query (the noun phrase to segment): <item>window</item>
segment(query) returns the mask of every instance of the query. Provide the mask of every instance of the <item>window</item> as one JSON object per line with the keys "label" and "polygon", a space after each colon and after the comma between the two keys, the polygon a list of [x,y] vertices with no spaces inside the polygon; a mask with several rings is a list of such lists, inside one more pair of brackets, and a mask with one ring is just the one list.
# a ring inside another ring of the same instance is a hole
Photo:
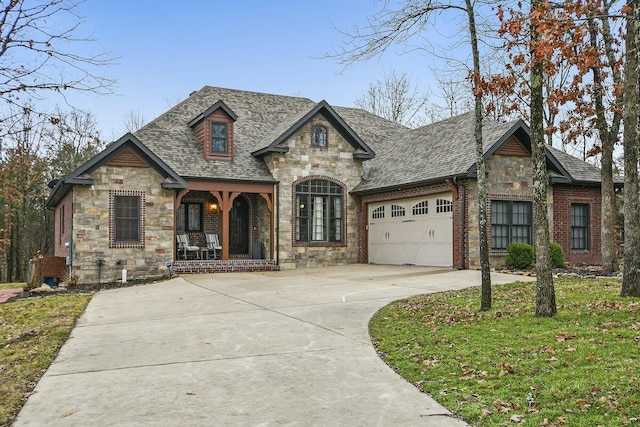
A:
{"label": "window", "polygon": [[326,147],[328,140],[327,129],[323,126],[317,125],[312,128],[312,132],[311,136],[312,138],[311,142],[312,146],[319,147]]}
{"label": "window", "polygon": [[176,226],[178,231],[198,232],[202,230],[202,213],[203,207],[202,203],[182,203],[179,207],[176,216]]}
{"label": "window", "polygon": [[114,239],[115,243],[140,242],[140,196],[126,196],[118,195],[114,197]]}
{"label": "window", "polygon": [[372,212],[372,219],[384,219],[385,217],[385,206],[381,206],[377,208]]}
{"label": "window", "polygon": [[448,200],[444,199],[437,199],[436,202],[436,213],[441,213],[452,212],[452,202]]}
{"label": "window", "polygon": [[227,123],[213,122],[211,125],[211,154],[226,154],[228,150],[227,149],[227,137],[228,139]]}
{"label": "window", "polygon": [[404,217],[405,215],[405,208],[399,205],[393,204],[391,206],[391,216],[394,217]]}
{"label": "window", "polygon": [[531,244],[532,208],[531,202],[515,201],[491,201],[491,227],[492,249],[507,249],[508,245],[513,242],[521,242]]}
{"label": "window", "polygon": [[344,223],[343,188],[338,184],[326,180],[312,179],[301,183],[295,187],[296,197],[296,216],[295,239],[299,242],[344,242]]}
{"label": "window", "polygon": [[428,201],[425,200],[413,206],[413,214],[414,216],[423,215],[427,215],[428,213]]}
{"label": "window", "polygon": [[589,205],[585,204],[571,204],[571,246],[573,250],[588,250],[588,227]]}

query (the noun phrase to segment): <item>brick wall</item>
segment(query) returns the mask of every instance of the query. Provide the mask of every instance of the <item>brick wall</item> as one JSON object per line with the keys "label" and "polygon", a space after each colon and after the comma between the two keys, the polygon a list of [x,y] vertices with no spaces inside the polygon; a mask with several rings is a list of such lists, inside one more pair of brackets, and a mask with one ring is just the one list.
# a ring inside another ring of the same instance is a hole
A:
{"label": "brick wall", "polygon": [[[601,264],[602,260],[601,245],[601,200],[600,187],[582,187],[563,185],[556,185],[553,190],[554,196],[554,222],[556,226],[553,230],[552,239],[563,247],[565,257],[565,261],[571,263],[578,263]],[[571,250],[571,207],[573,203],[589,205],[588,250]]]}
{"label": "brick wall", "polygon": [[73,192],[68,192],[56,207],[54,213],[54,256],[64,257],[68,256],[69,250],[66,244],[69,240],[71,236],[72,224],[72,208]]}

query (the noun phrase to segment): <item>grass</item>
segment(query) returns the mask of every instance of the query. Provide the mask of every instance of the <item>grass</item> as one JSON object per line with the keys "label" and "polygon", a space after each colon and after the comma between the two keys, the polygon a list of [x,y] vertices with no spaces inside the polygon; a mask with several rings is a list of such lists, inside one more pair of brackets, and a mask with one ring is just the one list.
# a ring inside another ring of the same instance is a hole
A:
{"label": "grass", "polygon": [[0,426],[9,425],[20,409],[26,396],[32,391],[40,377],[48,367],[67,338],[76,320],[83,312],[92,295],[62,295],[11,302],[0,305],[0,372]]}
{"label": "grass", "polygon": [[614,279],[559,279],[555,281],[558,314],[553,318],[534,318],[535,283],[517,283],[493,287],[493,309],[488,312],[479,312],[480,288],[419,296],[395,302],[379,311],[370,322],[370,332],[377,349],[388,364],[404,377],[471,424],[478,426],[498,426],[519,424],[557,426],[583,426],[640,425],[640,298],[619,298],[621,282]]}
{"label": "grass", "polygon": [[22,282],[23,283],[0,283],[0,290],[9,289],[21,288],[25,288],[26,287],[26,283]]}

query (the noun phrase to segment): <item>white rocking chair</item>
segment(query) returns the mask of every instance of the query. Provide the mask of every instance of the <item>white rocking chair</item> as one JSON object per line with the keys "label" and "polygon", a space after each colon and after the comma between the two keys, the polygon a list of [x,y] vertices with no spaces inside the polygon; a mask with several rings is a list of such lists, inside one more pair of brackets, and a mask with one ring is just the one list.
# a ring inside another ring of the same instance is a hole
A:
{"label": "white rocking chair", "polygon": [[218,257],[218,251],[222,251],[222,246],[220,245],[219,238],[218,234],[206,234],[207,248],[210,249],[208,250],[213,252],[213,259],[217,259]]}
{"label": "white rocking chair", "polygon": [[189,253],[195,253],[194,259],[200,259],[200,249],[198,246],[194,246],[190,244],[188,236],[185,234],[177,234],[176,236],[178,244],[178,256],[184,259],[189,259],[188,257]]}

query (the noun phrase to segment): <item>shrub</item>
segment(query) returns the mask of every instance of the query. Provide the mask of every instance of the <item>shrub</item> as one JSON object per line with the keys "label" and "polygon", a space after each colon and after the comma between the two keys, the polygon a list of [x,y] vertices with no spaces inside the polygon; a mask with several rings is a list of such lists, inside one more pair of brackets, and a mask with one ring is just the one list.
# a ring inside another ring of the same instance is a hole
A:
{"label": "shrub", "polygon": [[563,250],[561,246],[554,242],[550,242],[550,250],[551,262],[552,268],[565,268],[565,260]]}
{"label": "shrub", "polygon": [[535,259],[535,255],[534,248],[529,244],[518,242],[514,242],[509,245],[507,249],[506,264],[509,268],[522,269],[527,269],[533,266]]}

